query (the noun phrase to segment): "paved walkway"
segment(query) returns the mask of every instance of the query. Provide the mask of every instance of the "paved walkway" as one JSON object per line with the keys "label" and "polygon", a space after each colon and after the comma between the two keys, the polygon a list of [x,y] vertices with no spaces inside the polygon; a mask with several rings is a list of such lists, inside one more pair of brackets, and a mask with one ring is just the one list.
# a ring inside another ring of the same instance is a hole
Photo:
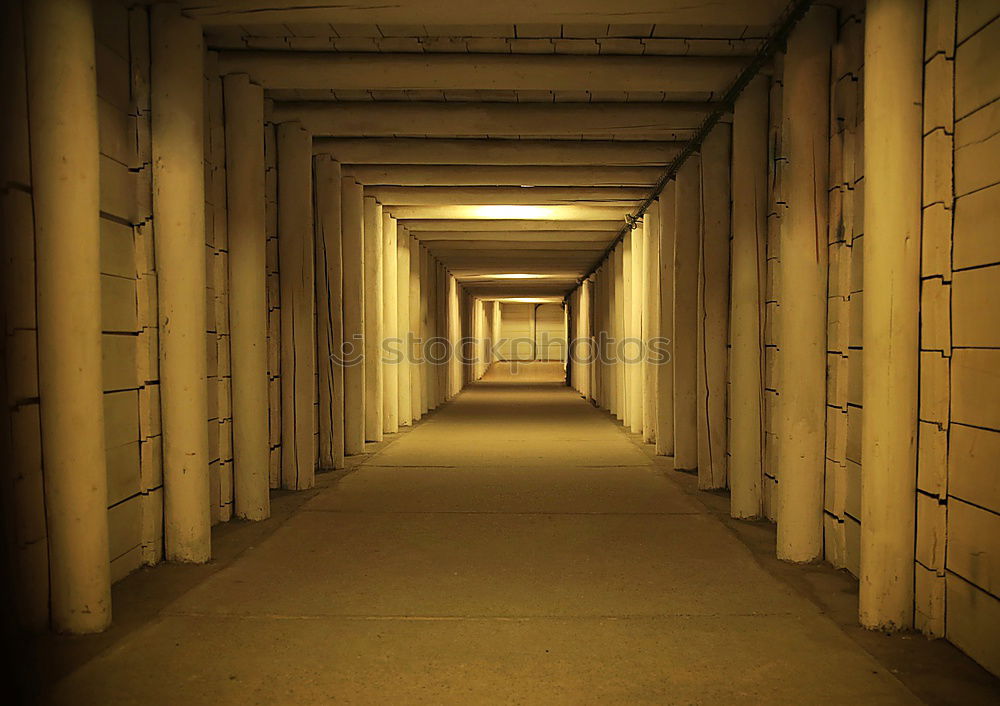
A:
{"label": "paved walkway", "polygon": [[268,538],[168,606],[159,617],[60,682],[55,696],[72,704],[198,704],[433,703],[914,704],[911,693],[804,598],[759,567],[746,547],[648,458],[609,418],[557,383],[515,382],[495,376],[476,385],[315,497]]}

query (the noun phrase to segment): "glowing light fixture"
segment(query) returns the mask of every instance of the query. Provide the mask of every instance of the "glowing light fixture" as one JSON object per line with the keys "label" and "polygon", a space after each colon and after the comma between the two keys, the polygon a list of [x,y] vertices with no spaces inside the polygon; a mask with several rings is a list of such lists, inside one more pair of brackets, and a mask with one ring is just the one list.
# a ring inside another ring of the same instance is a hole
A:
{"label": "glowing light fixture", "polygon": [[495,274],[486,274],[476,275],[476,277],[484,279],[538,279],[552,277],[552,275],[544,274],[522,273],[499,273]]}
{"label": "glowing light fixture", "polygon": [[546,219],[552,217],[553,211],[551,208],[539,206],[515,205],[486,205],[477,207],[477,212],[478,216],[484,218],[507,219]]}

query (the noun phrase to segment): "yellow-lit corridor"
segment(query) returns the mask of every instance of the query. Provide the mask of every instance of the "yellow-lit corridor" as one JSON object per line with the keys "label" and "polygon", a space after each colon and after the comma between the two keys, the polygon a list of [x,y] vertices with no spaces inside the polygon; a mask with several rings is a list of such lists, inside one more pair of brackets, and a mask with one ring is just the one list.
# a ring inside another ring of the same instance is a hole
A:
{"label": "yellow-lit corridor", "polygon": [[270,703],[832,703],[898,704],[919,702],[898,680],[801,594],[760,566],[751,552],[708,508],[671,477],[669,465],[653,461],[616,425],[555,379],[559,365],[522,366],[519,376],[500,369],[347,473],[318,478],[318,492],[268,537],[170,603],[155,617],[57,684],[59,703],[265,704]]}

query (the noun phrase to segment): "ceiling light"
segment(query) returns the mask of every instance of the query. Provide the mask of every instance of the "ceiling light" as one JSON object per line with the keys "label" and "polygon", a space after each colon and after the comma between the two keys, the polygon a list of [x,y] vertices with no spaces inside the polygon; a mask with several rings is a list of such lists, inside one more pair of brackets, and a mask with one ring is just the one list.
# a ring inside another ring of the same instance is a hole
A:
{"label": "ceiling light", "polygon": [[551,277],[552,275],[543,274],[521,273],[500,273],[496,274],[488,274],[476,275],[476,277],[487,279],[537,279]]}
{"label": "ceiling light", "polygon": [[517,297],[499,298],[495,300],[505,303],[556,303],[564,301],[562,297],[555,296],[551,297]]}
{"label": "ceiling light", "polygon": [[484,218],[505,219],[546,219],[551,217],[553,213],[552,208],[537,206],[515,205],[486,205],[477,207],[477,212],[479,216]]}

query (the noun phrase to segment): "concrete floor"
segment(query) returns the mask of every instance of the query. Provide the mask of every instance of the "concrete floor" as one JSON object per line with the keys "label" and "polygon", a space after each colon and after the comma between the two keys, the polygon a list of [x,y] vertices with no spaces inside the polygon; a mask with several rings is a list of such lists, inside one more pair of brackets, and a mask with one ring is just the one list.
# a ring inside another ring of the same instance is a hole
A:
{"label": "concrete floor", "polygon": [[154,574],[186,576],[184,589],[88,655],[65,668],[49,694],[55,704],[130,704],[493,703],[906,704],[920,702],[898,678],[801,591],[766,569],[743,541],[664,466],[655,463],[620,427],[557,382],[543,382],[551,367],[515,378],[494,373],[407,432],[396,436],[349,473],[320,475],[320,489],[298,496],[296,508],[277,503],[272,528],[236,551],[220,540],[214,567],[159,567],[125,580],[152,587]]}

